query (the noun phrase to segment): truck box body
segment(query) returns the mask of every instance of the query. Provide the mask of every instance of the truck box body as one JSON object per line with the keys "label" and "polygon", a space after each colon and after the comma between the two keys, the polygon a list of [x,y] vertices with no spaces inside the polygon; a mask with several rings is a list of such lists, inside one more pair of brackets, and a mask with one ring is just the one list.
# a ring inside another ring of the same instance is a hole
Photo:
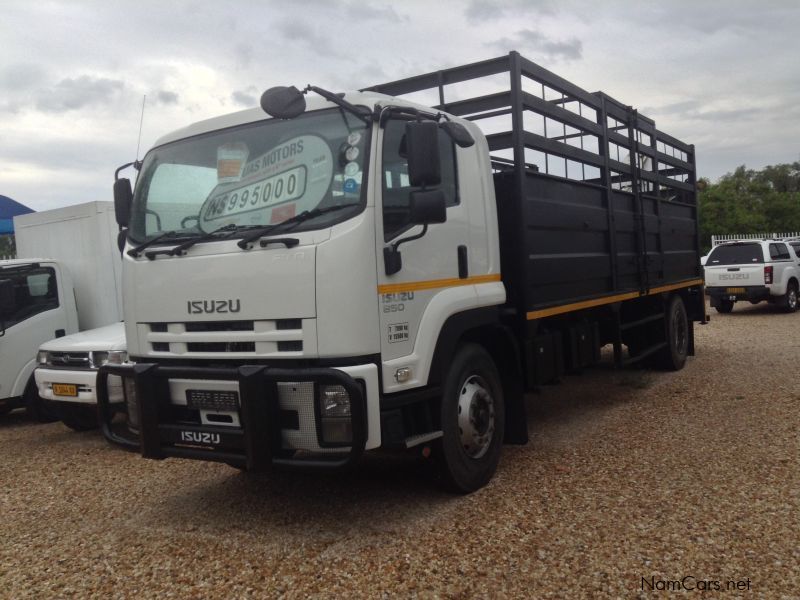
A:
{"label": "truck box body", "polygon": [[116,247],[117,225],[115,221],[113,203],[96,201],[14,217],[18,258],[50,258],[66,266],[73,280],[78,314],[79,330],[92,329],[122,320],[121,279],[120,255]]}
{"label": "truck box body", "polygon": [[[440,102],[434,107],[486,126],[493,166],[501,249],[503,279],[508,291],[508,305],[520,315],[533,319],[573,309],[579,302],[618,300],[624,295],[648,295],[667,286],[688,281],[701,282],[694,148],[656,129],[653,121],[601,92],[590,93],[513,52],[509,56],[374,86],[366,89],[396,96],[436,91]],[[458,90],[468,83],[497,85],[498,76],[508,75],[507,91],[471,98],[446,99],[450,89]]]}

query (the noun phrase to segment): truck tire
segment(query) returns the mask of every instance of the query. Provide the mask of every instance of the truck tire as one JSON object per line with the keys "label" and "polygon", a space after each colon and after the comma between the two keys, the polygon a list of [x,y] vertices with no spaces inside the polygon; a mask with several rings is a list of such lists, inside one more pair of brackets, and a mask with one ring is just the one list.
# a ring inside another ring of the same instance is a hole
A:
{"label": "truck tire", "polygon": [[495,472],[500,458],[504,433],[504,401],[502,387],[496,366],[487,352],[478,344],[465,344],[458,349],[445,377],[441,407],[441,424],[443,435],[437,442],[435,449],[439,468],[449,488],[459,493],[468,493],[476,490],[487,484]]}
{"label": "truck tire", "polygon": [[734,302],[730,300],[726,299],[720,299],[716,307],[717,312],[726,314],[732,312],[734,304]]}
{"label": "truck tire", "polygon": [[59,420],[59,416],[53,404],[44,399],[39,396],[35,380],[32,374],[24,391],[24,402],[27,415],[33,420],[43,423],[53,422]]}
{"label": "truck tire", "polygon": [[786,312],[794,312],[798,310],[798,292],[797,285],[793,282],[789,282],[787,286],[787,291],[781,298],[781,305]]}
{"label": "truck tire", "polygon": [[659,368],[676,371],[682,369],[687,359],[689,343],[689,322],[684,302],[680,296],[676,295],[670,299],[665,315],[667,338],[667,346],[656,355],[656,364]]}
{"label": "truck tire", "polygon": [[68,427],[78,432],[92,430],[99,427],[99,419],[96,407],[79,405],[75,406],[60,404],[57,408],[60,420]]}

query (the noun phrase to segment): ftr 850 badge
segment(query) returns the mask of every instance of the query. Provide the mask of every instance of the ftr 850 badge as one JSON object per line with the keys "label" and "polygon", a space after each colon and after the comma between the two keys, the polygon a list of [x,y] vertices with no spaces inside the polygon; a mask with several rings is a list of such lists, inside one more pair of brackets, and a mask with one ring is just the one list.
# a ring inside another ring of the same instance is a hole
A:
{"label": "ftr 850 badge", "polygon": [[390,313],[401,312],[405,310],[405,303],[409,302],[414,300],[414,292],[402,292],[398,293],[382,294],[383,313]]}

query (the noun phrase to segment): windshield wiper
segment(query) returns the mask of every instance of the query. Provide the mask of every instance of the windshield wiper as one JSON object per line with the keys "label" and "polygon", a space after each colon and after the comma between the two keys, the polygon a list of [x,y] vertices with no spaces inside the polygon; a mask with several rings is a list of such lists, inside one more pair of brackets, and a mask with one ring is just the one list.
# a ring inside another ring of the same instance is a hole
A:
{"label": "windshield wiper", "polygon": [[229,237],[241,227],[232,223],[206,233],[192,238],[174,247],[160,250],[146,252],[145,255],[149,260],[154,260],[158,255],[179,256],[184,255],[186,250],[196,244],[216,238],[219,233],[226,232],[231,232],[222,238]]}
{"label": "windshield wiper", "polygon": [[174,231],[167,231],[148,240],[140,244],[133,248],[128,251],[128,255],[135,258],[138,258],[141,252],[141,251],[154,244],[155,244],[163,239],[173,236],[178,232]]}
{"label": "windshield wiper", "polygon": [[313,91],[327,100],[335,104],[353,114],[367,125],[371,124],[371,111],[365,107],[356,106],[347,101],[340,95],[316,86],[308,85],[303,92]]}
{"label": "windshield wiper", "polygon": [[257,230],[241,239],[237,244],[241,248],[246,250],[250,248],[251,243],[261,238],[271,234],[280,229],[283,232],[289,231],[303,222],[326,213],[347,208],[351,208],[358,205],[352,204],[344,204],[320,208],[316,208],[309,211],[304,211],[279,223],[266,226]]}

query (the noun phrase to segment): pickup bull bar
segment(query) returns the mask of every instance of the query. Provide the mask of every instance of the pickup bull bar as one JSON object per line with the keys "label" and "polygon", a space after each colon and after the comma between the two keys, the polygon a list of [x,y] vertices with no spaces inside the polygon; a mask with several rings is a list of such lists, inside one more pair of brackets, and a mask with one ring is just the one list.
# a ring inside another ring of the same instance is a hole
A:
{"label": "pickup bull bar", "polygon": [[[101,428],[104,436],[110,443],[140,452],[143,457],[157,459],[176,457],[223,462],[252,471],[264,471],[273,466],[300,468],[344,468],[356,462],[365,449],[367,437],[366,401],[362,387],[350,376],[334,368],[276,368],[260,365],[250,365],[228,368],[168,366],[151,363],[137,363],[128,365],[104,365],[99,369],[97,377],[97,399]],[[319,440],[320,424],[317,387],[322,384],[340,385],[349,393],[351,407],[352,444],[335,453],[332,459],[303,459],[287,458],[281,455],[281,428],[277,382],[314,382],[314,412]],[[223,380],[237,381],[239,385],[239,402],[240,428],[191,424],[175,424],[162,422],[163,408],[171,402],[168,383],[170,379]],[[109,402],[108,375],[123,377],[123,390],[127,389],[124,378],[132,378],[136,393],[138,418],[138,438],[129,438],[112,430],[113,415],[121,411]],[[180,431],[215,435],[220,447],[200,447],[178,443]]]}

